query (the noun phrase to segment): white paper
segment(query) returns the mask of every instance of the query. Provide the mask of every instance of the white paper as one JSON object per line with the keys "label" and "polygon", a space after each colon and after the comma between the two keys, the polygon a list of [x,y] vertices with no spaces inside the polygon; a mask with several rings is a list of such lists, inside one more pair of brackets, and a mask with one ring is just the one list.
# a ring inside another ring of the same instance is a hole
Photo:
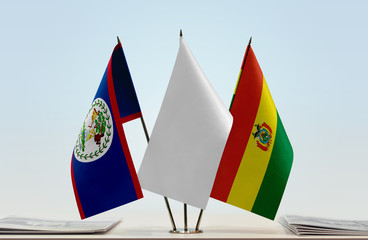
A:
{"label": "white paper", "polygon": [[138,174],[142,188],[205,210],[210,195],[219,164],[232,124],[232,116],[213,88],[189,49],[183,38],[181,38],[179,51],[166,93]]}
{"label": "white paper", "polygon": [[118,223],[119,223],[119,220],[114,220],[86,221],[75,221],[53,220],[42,219],[34,218],[12,217],[7,217],[0,220],[0,234],[9,233],[36,233],[38,234],[42,233],[46,234],[51,233],[61,233],[65,234],[76,233],[92,233],[105,232],[110,229]]}
{"label": "white paper", "polygon": [[280,218],[280,223],[288,229],[298,235],[355,235],[353,236],[362,235],[368,235],[368,221],[355,221],[341,220],[321,218],[311,217],[298,216],[294,215],[288,215]]}

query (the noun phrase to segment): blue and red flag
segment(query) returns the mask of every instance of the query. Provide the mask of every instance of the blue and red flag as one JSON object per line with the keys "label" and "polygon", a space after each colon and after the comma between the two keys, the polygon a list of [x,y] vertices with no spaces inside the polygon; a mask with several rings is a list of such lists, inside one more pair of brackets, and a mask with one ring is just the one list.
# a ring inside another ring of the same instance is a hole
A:
{"label": "blue and red flag", "polygon": [[86,117],[75,145],[72,158],[71,171],[72,180],[75,196],[80,214],[82,219],[89,217],[139,199],[143,197],[142,192],[129,150],[122,123],[141,117],[141,112],[134,87],[120,41],[119,44],[115,47],[94,99]]}

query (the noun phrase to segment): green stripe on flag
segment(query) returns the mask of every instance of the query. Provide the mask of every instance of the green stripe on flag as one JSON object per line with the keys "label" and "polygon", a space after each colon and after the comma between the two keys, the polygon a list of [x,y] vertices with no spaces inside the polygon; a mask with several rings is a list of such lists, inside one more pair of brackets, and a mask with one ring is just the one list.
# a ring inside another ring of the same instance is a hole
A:
{"label": "green stripe on flag", "polygon": [[277,112],[277,128],[275,140],[273,150],[270,159],[268,167],[265,174],[264,178],[253,207],[251,211],[255,213],[273,220],[274,219],[283,195],[290,172],[293,160],[293,151],[290,143],[280,118]]}
{"label": "green stripe on flag", "polygon": [[235,95],[234,93],[230,104],[229,110],[230,112],[234,99]]}

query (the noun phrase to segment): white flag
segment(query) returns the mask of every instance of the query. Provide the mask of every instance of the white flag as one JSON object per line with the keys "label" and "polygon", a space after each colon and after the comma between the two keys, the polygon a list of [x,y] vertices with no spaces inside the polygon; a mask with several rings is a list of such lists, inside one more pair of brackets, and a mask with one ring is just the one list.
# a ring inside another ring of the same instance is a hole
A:
{"label": "white flag", "polygon": [[222,154],[232,125],[232,116],[217,94],[208,80],[182,37],[181,36],[179,51],[166,93],[138,174],[142,188],[205,210],[209,198]]}

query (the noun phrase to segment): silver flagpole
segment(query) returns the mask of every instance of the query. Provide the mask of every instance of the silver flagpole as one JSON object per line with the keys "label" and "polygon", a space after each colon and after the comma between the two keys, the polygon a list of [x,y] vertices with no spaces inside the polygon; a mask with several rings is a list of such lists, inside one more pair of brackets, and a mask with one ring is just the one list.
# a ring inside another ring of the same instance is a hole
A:
{"label": "silver flagpole", "polygon": [[[200,233],[202,232],[199,228],[200,223],[203,212],[203,209],[201,209],[199,217],[197,221],[196,227],[194,231],[193,230],[189,231],[188,231],[187,214],[187,205],[188,204],[184,203],[184,230],[183,232],[179,231],[179,233]],[[180,31],[180,35],[179,33],[180,38],[184,36],[183,35],[181,28]]]}
{"label": "silver flagpole", "polygon": [[171,210],[168,200],[168,199],[165,195],[164,198],[166,205],[170,218],[173,229],[173,231],[177,231],[177,230],[174,220]]}
{"label": "silver flagpole", "polygon": [[[194,233],[199,233],[203,231],[199,230],[199,226],[201,221],[202,215],[204,210],[202,209],[201,208],[200,212],[197,222]],[[187,204],[184,204],[184,231],[188,231],[187,224]],[[183,37],[182,30],[180,30],[180,37]]]}
{"label": "silver flagpole", "polygon": [[[188,232],[187,216],[187,205],[188,204],[184,203],[184,232]],[[180,35],[179,33],[180,38],[183,37],[182,31],[180,28]]]}
{"label": "silver flagpole", "polygon": [[201,208],[199,215],[195,229],[195,231],[199,231],[199,228],[202,216],[204,210],[202,209]]}

